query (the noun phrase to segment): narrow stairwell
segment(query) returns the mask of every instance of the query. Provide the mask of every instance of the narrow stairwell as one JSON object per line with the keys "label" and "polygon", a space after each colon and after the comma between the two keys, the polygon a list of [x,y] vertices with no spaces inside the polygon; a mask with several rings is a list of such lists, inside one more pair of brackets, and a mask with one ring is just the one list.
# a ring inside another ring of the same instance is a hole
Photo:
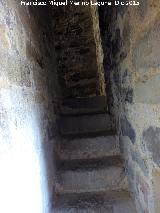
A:
{"label": "narrow stairwell", "polygon": [[90,98],[69,100],[65,101],[61,107],[60,131],[63,138],[59,150],[59,154],[60,162],[58,168],[58,182],[56,187],[55,206],[55,212],[58,213],[115,213],[136,213],[135,207],[128,190],[128,184],[123,161],[120,155],[119,144],[112,124],[110,115],[107,114],[106,103],[106,98],[102,96],[100,97],[94,97]]}

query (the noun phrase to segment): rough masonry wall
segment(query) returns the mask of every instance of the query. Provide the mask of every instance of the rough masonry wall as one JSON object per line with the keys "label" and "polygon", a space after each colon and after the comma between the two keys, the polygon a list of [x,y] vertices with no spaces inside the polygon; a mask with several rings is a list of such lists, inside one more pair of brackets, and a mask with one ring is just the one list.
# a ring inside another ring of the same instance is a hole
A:
{"label": "rough masonry wall", "polygon": [[49,12],[47,8],[36,8],[20,6],[20,0],[0,0],[0,80],[0,189],[0,198],[1,202],[0,207],[0,212],[11,213],[9,212],[24,213],[50,213],[50,201],[55,180],[54,179],[55,175],[53,161],[53,149],[56,142],[57,135],[55,126],[56,118],[55,109],[56,105],[54,104],[57,100],[55,87],[57,87],[55,70],[53,37],[50,31],[50,21],[48,16]]}
{"label": "rough masonry wall", "polygon": [[[59,81],[62,89],[62,95],[64,98],[83,97],[99,95],[104,95],[104,85],[102,61],[102,54],[99,47],[96,39],[100,38],[99,33],[96,34],[97,26],[94,30],[94,20],[96,25],[98,22],[98,18],[94,17],[93,19],[90,6],[81,6],[83,5],[75,6],[74,4],[65,6],[53,7],[53,18],[54,26],[53,28],[55,36],[55,46],[57,58],[57,64],[59,77]],[[96,15],[94,10],[94,15]]]}
{"label": "rough masonry wall", "polygon": [[105,56],[104,59],[107,87],[107,93],[109,97],[109,108],[114,117],[115,123],[120,139],[123,154],[126,161],[126,165],[130,187],[136,202],[138,213],[156,213],[160,212],[159,197],[160,173],[160,87],[160,18],[160,2],[157,0],[140,1],[140,6],[134,7],[127,7],[123,6],[106,8],[107,7],[100,8],[100,15],[101,31]]}

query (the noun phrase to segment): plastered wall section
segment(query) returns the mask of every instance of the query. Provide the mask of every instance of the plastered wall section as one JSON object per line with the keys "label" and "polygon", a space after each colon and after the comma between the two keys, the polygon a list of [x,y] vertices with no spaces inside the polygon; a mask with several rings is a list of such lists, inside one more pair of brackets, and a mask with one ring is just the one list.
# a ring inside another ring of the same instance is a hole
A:
{"label": "plastered wall section", "polygon": [[13,212],[47,213],[50,212],[52,195],[52,191],[54,187],[55,179],[55,170],[53,162],[54,148],[57,139],[56,126],[56,102],[57,98],[56,87],[56,69],[54,55],[53,38],[50,29],[50,24],[48,8],[37,8],[20,6],[20,1],[16,0],[2,0],[0,3],[0,189],[0,197],[1,201],[0,208],[0,212],[8,213]]}

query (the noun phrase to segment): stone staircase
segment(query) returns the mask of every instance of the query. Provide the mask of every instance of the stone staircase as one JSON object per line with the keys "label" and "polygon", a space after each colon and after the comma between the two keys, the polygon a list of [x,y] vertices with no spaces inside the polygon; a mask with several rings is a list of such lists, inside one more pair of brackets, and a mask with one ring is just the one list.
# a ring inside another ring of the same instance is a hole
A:
{"label": "stone staircase", "polygon": [[58,182],[56,188],[55,206],[54,208],[56,213],[132,213],[136,213],[135,207],[128,191],[128,184],[124,167],[124,163],[120,155],[118,139],[115,134],[111,119],[107,112],[106,106],[107,106],[105,97],[94,97],[85,99],[69,100],[65,101],[61,107],[61,113],[62,115],[59,123],[61,135],[62,135],[63,139],[60,145],[59,152],[59,158],[60,160],[58,168]]}

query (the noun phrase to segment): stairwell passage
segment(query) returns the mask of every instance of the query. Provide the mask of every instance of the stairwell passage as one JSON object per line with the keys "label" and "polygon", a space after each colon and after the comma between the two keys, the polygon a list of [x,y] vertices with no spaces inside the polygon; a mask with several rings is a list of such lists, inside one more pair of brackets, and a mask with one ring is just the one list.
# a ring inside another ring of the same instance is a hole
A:
{"label": "stairwell passage", "polygon": [[136,213],[135,207],[128,190],[128,183],[123,160],[121,157],[118,141],[118,137],[116,136],[111,117],[107,114],[106,103],[106,97],[100,96],[98,97],[80,99],[73,99],[65,101],[64,102],[61,107],[61,116],[59,124],[62,138],[59,150],[59,158],[60,160],[58,170],[58,182],[56,188],[56,198],[55,205],[56,213],[132,213]]}

